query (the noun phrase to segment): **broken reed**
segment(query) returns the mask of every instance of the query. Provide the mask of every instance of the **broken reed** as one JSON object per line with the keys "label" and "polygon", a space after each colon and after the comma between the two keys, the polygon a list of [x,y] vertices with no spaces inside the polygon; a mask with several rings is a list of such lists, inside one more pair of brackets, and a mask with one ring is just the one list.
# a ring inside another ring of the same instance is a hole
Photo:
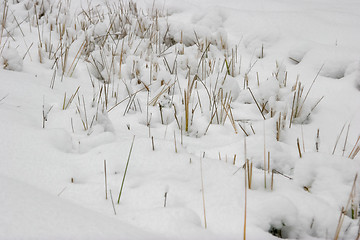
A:
{"label": "broken reed", "polygon": [[302,155],[300,145],[299,138],[297,138],[297,147],[300,159],[301,157],[302,159]]}
{"label": "broken reed", "polygon": [[319,152],[320,142],[320,131],[321,130],[317,129],[316,139],[315,146],[316,152]]}
{"label": "broken reed", "polygon": [[167,203],[167,197],[168,193],[167,190],[164,194],[164,207],[166,207]]}
{"label": "broken reed", "polygon": [[252,177],[253,163],[251,162],[247,159],[246,158],[245,170],[247,178],[248,188],[251,189],[252,185]]}
{"label": "broken reed", "polygon": [[48,115],[52,109],[53,108],[53,104],[50,108],[46,109],[45,108],[45,98],[43,98],[42,113],[42,128],[45,128],[45,124],[48,119]]}
{"label": "broken reed", "polygon": [[245,170],[245,174],[246,184],[245,184],[248,189],[251,189],[252,185],[252,177],[253,163],[248,160],[250,159],[247,159],[247,152],[246,137],[244,137],[244,155],[245,163],[243,167]]}
{"label": "broken reed", "polygon": [[154,152],[155,150],[154,137],[152,136],[151,135],[152,149]]}

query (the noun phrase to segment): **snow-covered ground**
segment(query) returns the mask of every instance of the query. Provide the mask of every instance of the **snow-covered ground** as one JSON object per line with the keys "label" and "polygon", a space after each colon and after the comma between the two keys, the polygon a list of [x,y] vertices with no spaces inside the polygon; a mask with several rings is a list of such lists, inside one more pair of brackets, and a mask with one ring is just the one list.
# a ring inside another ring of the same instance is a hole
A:
{"label": "snow-covered ground", "polygon": [[360,171],[360,2],[348,0],[285,1],[281,0],[182,0],[121,2],[113,0],[105,1],[7,0],[0,4],[0,239],[279,239],[359,239],[359,222],[360,178],[356,178]]}

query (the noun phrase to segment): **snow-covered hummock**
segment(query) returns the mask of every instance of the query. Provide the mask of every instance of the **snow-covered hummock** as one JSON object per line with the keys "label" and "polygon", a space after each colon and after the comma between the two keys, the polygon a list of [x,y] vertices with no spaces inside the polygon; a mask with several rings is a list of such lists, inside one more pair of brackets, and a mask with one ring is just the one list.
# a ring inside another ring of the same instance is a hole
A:
{"label": "snow-covered hummock", "polygon": [[[360,153],[356,154],[360,129],[360,2],[349,0],[282,1],[278,0],[235,0],[157,1],[143,0],[121,3],[113,0],[79,1],[47,1],[24,0],[0,2],[0,239],[245,239],[309,239],[335,239],[340,215],[343,219],[338,239],[356,239],[360,229],[357,214],[360,198],[360,176],[353,187],[355,176],[360,173]],[[252,176],[251,189],[245,190],[249,172]],[[253,171],[244,172],[246,158]],[[348,211],[341,214],[349,201]],[[119,205],[118,200],[121,187],[122,191]],[[135,135],[134,147],[130,149]]]}

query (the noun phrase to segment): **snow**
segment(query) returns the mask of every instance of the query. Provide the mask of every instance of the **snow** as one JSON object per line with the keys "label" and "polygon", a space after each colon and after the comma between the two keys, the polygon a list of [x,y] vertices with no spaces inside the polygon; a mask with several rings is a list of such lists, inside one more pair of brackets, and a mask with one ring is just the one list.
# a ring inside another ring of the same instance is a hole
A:
{"label": "snow", "polygon": [[111,239],[142,239],[146,238],[151,239],[156,239],[160,237],[120,221],[112,216],[105,216],[89,209],[85,209],[81,206],[62,199],[22,182],[7,177],[1,176],[0,182],[3,193],[1,197],[2,212],[1,217],[1,226],[0,238],[5,239],[65,239],[100,239],[104,238]]}
{"label": "snow", "polygon": [[[39,5],[33,0],[2,2],[0,14],[0,32],[0,190],[0,239],[246,239],[343,239],[356,239],[360,228],[357,213],[360,200],[360,177],[354,182],[355,176],[360,173],[359,135],[360,131],[360,27],[359,2],[350,0],[338,1],[227,0],[165,1],[140,0],[120,4],[116,1],[63,1],[47,0]],[[344,218],[337,238],[339,219]],[[121,202],[117,202],[122,187]],[[134,147],[129,150],[134,136]]]}

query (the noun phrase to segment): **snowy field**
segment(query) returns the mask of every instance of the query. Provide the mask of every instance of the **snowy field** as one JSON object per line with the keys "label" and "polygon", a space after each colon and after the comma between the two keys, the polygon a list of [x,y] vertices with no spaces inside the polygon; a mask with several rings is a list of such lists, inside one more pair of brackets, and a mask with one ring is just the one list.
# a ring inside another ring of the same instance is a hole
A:
{"label": "snowy field", "polygon": [[0,8],[0,239],[310,239],[359,239],[360,154],[360,1],[354,0],[266,0],[197,0],[135,1],[1,0]]}

